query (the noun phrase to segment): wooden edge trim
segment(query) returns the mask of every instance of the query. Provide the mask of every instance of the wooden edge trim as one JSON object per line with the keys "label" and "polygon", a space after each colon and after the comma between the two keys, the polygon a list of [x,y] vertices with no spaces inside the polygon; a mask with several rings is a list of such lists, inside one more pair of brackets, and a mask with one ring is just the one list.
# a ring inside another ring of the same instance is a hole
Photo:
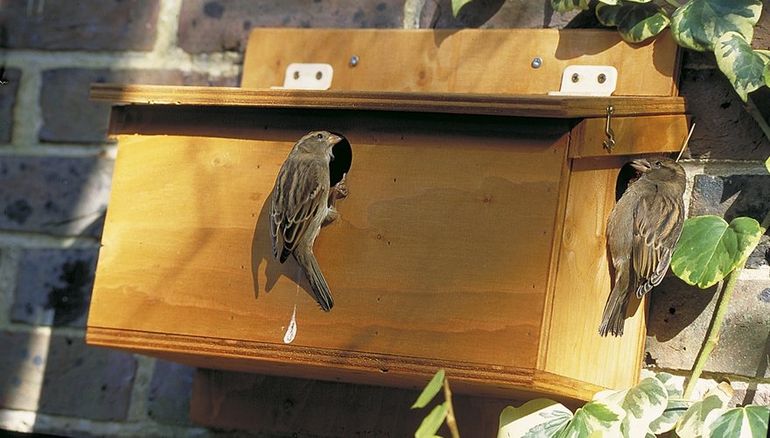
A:
{"label": "wooden edge trim", "polygon": [[[352,373],[374,375],[381,382],[386,375],[389,384],[397,384],[389,380],[403,379],[426,381],[440,368],[444,368],[452,380],[458,383],[458,388],[472,388],[491,387],[498,396],[506,391],[537,392],[569,400],[588,400],[598,391],[605,388],[537,370],[512,367],[494,366],[410,357],[334,350],[215,338],[145,332],[89,326],[86,333],[86,341],[88,345],[116,348],[173,359],[187,357],[193,358],[196,365],[217,368],[228,368],[220,365],[229,361],[254,363],[253,370],[295,367],[311,370],[306,377],[312,377],[312,370],[339,370],[339,374]],[[364,382],[360,377],[355,381]]]}
{"label": "wooden edge trim", "polygon": [[270,108],[302,108],[421,112],[532,117],[569,118],[600,117],[605,115],[609,105],[613,106],[615,116],[670,114],[684,114],[686,101],[680,97],[647,97],[625,96],[591,97],[533,95],[498,95],[476,94],[338,91],[247,89],[232,87],[206,87],[92,84],[90,94],[91,100],[111,102],[121,104],[243,106]]}
{"label": "wooden edge trim", "polygon": [[567,205],[571,172],[571,161],[568,156],[574,140],[572,133],[573,129],[564,134],[563,141],[567,142],[562,160],[562,167],[560,176],[558,202],[554,225],[548,274],[540,334],[540,339],[536,367],[539,371],[545,369],[546,364],[553,306],[560,256],[563,229]]}

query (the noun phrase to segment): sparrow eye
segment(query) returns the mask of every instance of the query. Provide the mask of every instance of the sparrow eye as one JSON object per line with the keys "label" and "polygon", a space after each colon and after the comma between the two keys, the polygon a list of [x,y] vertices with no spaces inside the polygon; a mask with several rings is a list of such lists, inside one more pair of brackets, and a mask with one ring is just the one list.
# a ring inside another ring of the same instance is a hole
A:
{"label": "sparrow eye", "polygon": [[322,139],[323,139],[323,135],[322,133],[318,133],[316,136],[319,140]]}
{"label": "sparrow eye", "polygon": [[662,161],[657,161],[654,163],[656,167],[660,167],[662,163],[660,162]]}

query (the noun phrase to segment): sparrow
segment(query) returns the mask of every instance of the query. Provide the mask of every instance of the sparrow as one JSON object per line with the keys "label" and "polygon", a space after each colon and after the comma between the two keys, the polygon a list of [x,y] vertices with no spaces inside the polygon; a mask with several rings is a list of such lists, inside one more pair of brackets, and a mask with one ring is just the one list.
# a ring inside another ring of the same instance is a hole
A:
{"label": "sparrow", "polygon": [[313,253],[313,245],[322,225],[330,223],[339,216],[334,204],[336,200],[346,197],[348,193],[344,178],[333,187],[330,187],[330,163],[334,158],[332,151],[333,146],[342,140],[341,136],[325,131],[313,131],[301,138],[293,147],[278,173],[271,196],[270,217],[270,233],[274,257],[283,264],[291,254],[302,269],[311,287],[313,297],[324,311],[330,311],[333,306],[333,299],[328,285]]}
{"label": "sparrow", "polygon": [[602,337],[609,333],[620,337],[623,333],[625,314],[631,294],[640,299],[661,282],[669,267],[674,248],[681,234],[684,220],[684,205],[683,196],[686,185],[686,176],[682,167],[673,160],[666,158],[653,158],[633,160],[630,165],[642,175],[630,185],[612,210],[607,223],[607,242],[615,274],[615,282],[605,306],[599,331]]}

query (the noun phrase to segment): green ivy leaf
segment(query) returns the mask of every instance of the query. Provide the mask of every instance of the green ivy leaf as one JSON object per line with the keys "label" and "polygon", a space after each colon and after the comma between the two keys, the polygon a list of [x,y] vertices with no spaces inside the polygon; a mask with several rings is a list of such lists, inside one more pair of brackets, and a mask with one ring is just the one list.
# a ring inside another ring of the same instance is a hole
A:
{"label": "green ivy leaf", "polygon": [[737,267],[741,261],[751,253],[758,243],[762,234],[759,223],[754,219],[746,217],[735,218],[729,225],[725,220],[717,216],[707,215],[687,219],[684,224],[682,234],[674,251],[671,262],[671,269],[679,278],[691,285],[696,285],[704,290],[720,281]]}
{"label": "green ivy leaf", "polygon": [[629,390],[623,400],[621,407],[626,413],[625,417],[621,426],[624,437],[633,438],[644,438],[651,423],[661,416],[664,412],[668,401],[668,396],[666,388],[661,381],[653,377],[649,377],[644,379],[637,385]]}
{"label": "green ivy leaf", "polygon": [[764,75],[767,59],[764,55],[754,51],[749,43],[738,32],[725,32],[717,42],[714,51],[719,68],[731,82],[736,91],[743,101],[747,101],[748,94],[764,85],[765,81]]}
{"label": "green ivy leaf", "polygon": [[751,405],[749,406],[729,409],[723,412],[717,411],[712,412],[706,420],[705,436],[716,437],[729,437],[764,438],[768,436],[768,417],[770,417],[770,407]]}
{"label": "green ivy leaf", "polygon": [[577,9],[582,10],[588,9],[589,5],[589,0],[551,0],[551,4],[554,10],[558,12],[565,12]]}
{"label": "green ivy leaf", "polygon": [[566,426],[573,417],[572,412],[563,405],[554,401],[543,398],[531,400],[517,408],[508,406],[500,413],[498,438],[549,438],[556,437]]}
{"label": "green ivy leaf", "polygon": [[625,416],[623,409],[618,406],[611,404],[607,404],[601,401],[591,401],[576,411],[572,420],[563,431],[559,434],[559,438],[580,438],[589,437],[593,434],[600,436],[619,436],[621,424]]}
{"label": "green ivy leaf", "polygon": [[441,368],[433,377],[423,390],[416,401],[411,407],[412,409],[425,407],[436,395],[441,390],[446,372]]}
{"label": "green ivy leaf", "polygon": [[765,79],[765,86],[766,84],[769,88],[770,86],[770,62],[769,60],[765,66],[765,75],[764,73]]}
{"label": "green ivy leaf", "polygon": [[596,6],[596,16],[601,23],[606,26],[617,26],[619,33],[625,41],[638,43],[657,35],[669,25],[670,21],[664,10],[654,3],[644,2],[621,1],[616,6],[600,3]]}
{"label": "green ivy leaf", "polygon": [[717,41],[725,32],[734,31],[739,33],[750,43],[753,38],[754,26],[758,22],[762,9],[762,0],[691,0],[673,13],[671,26],[674,38],[680,46],[700,51],[713,50]]}
{"label": "green ivy leaf", "polygon": [[436,406],[424,419],[415,433],[415,438],[435,438],[436,433],[443,423],[447,415],[448,409],[448,405],[446,401],[440,405]]}
{"label": "green ivy leaf", "polygon": [[462,7],[474,0],[452,0],[452,12],[454,17],[458,17],[457,16]]}
{"label": "green ivy leaf", "polygon": [[703,434],[705,426],[705,420],[710,412],[723,408],[726,402],[721,399],[719,395],[708,395],[702,400],[693,403],[683,416],[680,423],[676,429],[676,434],[681,438],[700,438]]}
{"label": "green ivy leaf", "polygon": [[661,372],[654,376],[663,384],[666,389],[668,401],[664,412],[655,420],[650,424],[649,429],[654,435],[662,434],[673,429],[679,419],[685,412],[688,404],[681,400],[683,396],[683,390],[680,382],[676,382],[671,374]]}

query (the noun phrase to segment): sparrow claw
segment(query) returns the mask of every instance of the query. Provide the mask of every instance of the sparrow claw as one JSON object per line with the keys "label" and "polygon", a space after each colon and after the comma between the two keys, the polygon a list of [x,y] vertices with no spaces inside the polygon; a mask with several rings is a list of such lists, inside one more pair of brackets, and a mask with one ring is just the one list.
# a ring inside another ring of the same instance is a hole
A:
{"label": "sparrow claw", "polygon": [[338,182],[335,186],[332,187],[332,194],[335,199],[343,199],[347,197],[349,193],[349,189],[347,187],[345,183],[346,179],[346,174],[344,174],[342,180]]}

